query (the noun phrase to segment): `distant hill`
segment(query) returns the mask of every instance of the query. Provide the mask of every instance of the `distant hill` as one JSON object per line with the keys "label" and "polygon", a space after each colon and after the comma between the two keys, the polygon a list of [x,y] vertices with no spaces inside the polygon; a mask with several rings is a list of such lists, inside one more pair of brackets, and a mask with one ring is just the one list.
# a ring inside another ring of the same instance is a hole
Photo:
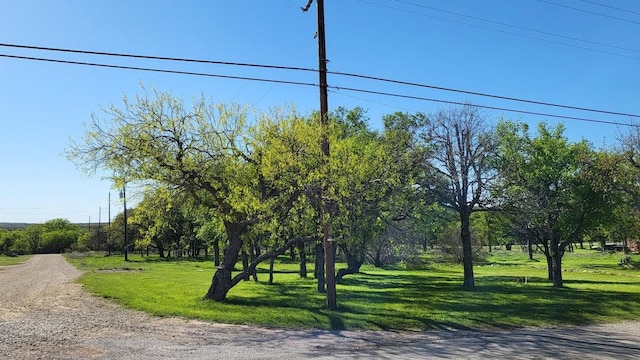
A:
{"label": "distant hill", "polygon": [[[18,230],[23,229],[34,224],[30,223],[20,223],[4,222],[0,222],[0,229],[13,230]],[[85,229],[97,227],[99,225],[96,223],[76,223],[78,226]],[[100,227],[103,227],[107,225],[103,223]]]}
{"label": "distant hill", "polygon": [[4,222],[0,222],[0,229],[15,230],[19,229],[23,229],[33,224],[25,223],[14,223]]}

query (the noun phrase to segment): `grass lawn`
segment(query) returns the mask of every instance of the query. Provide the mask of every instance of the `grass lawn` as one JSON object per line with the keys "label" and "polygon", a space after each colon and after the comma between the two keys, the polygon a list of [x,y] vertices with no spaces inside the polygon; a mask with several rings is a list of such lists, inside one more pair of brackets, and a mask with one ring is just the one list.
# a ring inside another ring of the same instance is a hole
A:
{"label": "grass lawn", "polygon": [[[553,288],[546,278],[546,260],[538,253],[534,261],[528,260],[525,253],[514,251],[493,251],[486,263],[475,265],[476,291],[462,291],[462,266],[432,263],[422,270],[386,270],[363,265],[361,274],[346,277],[337,287],[339,310],[330,312],[324,308],[325,294],[317,294],[311,263],[309,279],[299,279],[297,264],[276,263],[275,285],[268,285],[267,263],[259,267],[259,282],[245,281],[230,290],[226,303],[201,300],[209,286],[214,270],[212,261],[172,260],[132,256],[127,263],[120,257],[95,256],[68,259],[80,269],[88,272],[79,280],[89,292],[115,301],[127,307],[144,311],[157,316],[177,316],[225,323],[250,324],[271,327],[294,328],[420,330],[448,328],[469,329],[599,323],[639,319],[640,312],[640,271],[625,269],[618,264],[622,255],[601,253],[588,250],[566,254],[563,261],[565,288]],[[526,284],[520,281],[526,276]]]}
{"label": "grass lawn", "polygon": [[7,266],[14,265],[22,263],[28,260],[30,256],[26,255],[16,256],[8,256],[0,254],[0,270],[2,266]]}

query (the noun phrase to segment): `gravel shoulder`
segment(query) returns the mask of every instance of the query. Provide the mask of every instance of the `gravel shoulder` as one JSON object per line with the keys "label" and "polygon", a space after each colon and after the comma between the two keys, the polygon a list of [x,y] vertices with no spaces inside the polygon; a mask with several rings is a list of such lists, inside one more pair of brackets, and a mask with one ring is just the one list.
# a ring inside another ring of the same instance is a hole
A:
{"label": "gravel shoulder", "polygon": [[308,358],[323,359],[442,359],[465,358],[472,359],[497,358],[542,359],[546,358],[583,359],[640,359],[640,322],[633,322],[583,327],[531,329],[500,332],[440,331],[414,333],[404,332],[281,330],[210,323],[173,318],[154,318],[143,313],[125,309],[107,300],[89,295],[75,281],[82,273],[69,264],[59,255],[35,255],[26,263],[0,269],[0,358],[15,359],[212,359],[304,359]]}

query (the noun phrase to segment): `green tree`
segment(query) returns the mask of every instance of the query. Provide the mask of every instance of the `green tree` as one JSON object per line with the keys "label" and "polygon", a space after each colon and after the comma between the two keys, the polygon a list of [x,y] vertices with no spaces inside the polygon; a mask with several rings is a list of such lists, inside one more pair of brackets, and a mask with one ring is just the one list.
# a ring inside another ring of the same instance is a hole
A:
{"label": "green tree", "polygon": [[14,246],[17,243],[21,236],[21,231],[13,230],[12,231],[0,230],[0,254],[9,254],[13,252]]}
{"label": "green tree", "polygon": [[65,230],[54,230],[50,231],[42,232],[40,246],[40,251],[44,253],[61,253],[65,250],[69,248],[77,242],[78,236],[81,234],[78,232],[71,231]]}
{"label": "green tree", "polygon": [[582,236],[600,226],[609,225],[611,213],[625,201],[624,185],[629,183],[628,171],[621,167],[622,162],[617,154],[593,151],[586,141],[571,143],[563,135],[564,127],[560,125],[550,129],[543,123],[539,124],[537,137],[531,137],[525,124],[503,122],[499,125],[500,143],[499,166],[501,177],[501,185],[498,190],[502,195],[503,208],[525,233],[533,238],[546,257],[549,277],[555,287],[562,287],[562,258],[568,246]]}
{"label": "green tree", "polygon": [[[111,222],[111,224],[105,229],[106,235],[109,240],[109,245],[112,251],[120,252],[124,254],[125,247],[124,236],[125,230],[124,213],[118,213]],[[129,253],[133,252],[136,243],[140,243],[141,232],[138,224],[136,224],[131,221],[131,217],[135,217],[136,212],[136,208],[129,208],[127,211],[127,225],[126,229],[127,233],[127,239],[128,251]]]}
{"label": "green tree", "polygon": [[[165,258],[165,251],[173,249],[177,252],[185,246],[184,240],[187,235],[189,226],[185,213],[187,211],[185,203],[181,198],[180,194],[165,187],[154,187],[156,188],[146,190],[142,200],[136,207],[135,216],[131,216],[131,223],[137,225],[141,232],[141,236],[137,238],[136,246],[140,248],[145,248],[151,246],[155,248],[161,258]],[[176,252],[175,256],[180,256]]]}
{"label": "green tree", "polygon": [[385,117],[385,131],[381,134],[368,128],[366,115],[362,109],[356,108],[349,111],[338,109],[333,117],[333,127],[330,136],[332,150],[330,159],[331,177],[331,194],[334,206],[332,217],[332,232],[335,242],[340,248],[346,259],[347,267],[338,271],[335,281],[340,281],[344,275],[357,273],[366,258],[368,250],[375,246],[379,250],[385,248],[384,241],[391,242],[391,237],[384,236],[390,223],[406,218],[411,202],[409,198],[412,190],[410,185],[415,176],[415,157],[409,146],[409,137],[401,126],[406,118],[405,114],[396,114]]}
{"label": "green tree", "polygon": [[496,175],[490,162],[496,151],[496,142],[489,125],[476,107],[468,105],[459,107],[442,110],[417,125],[416,132],[427,149],[421,165],[424,176],[421,186],[443,206],[457,212],[460,220],[460,239],[462,244],[464,276],[463,288],[470,290],[474,288],[473,258],[470,217],[472,213],[483,209],[490,201],[488,190]]}
{"label": "green tree", "polygon": [[[229,290],[246,276],[246,274],[231,275],[243,245],[243,235],[247,234],[252,226],[288,211],[302,194],[300,187],[278,187],[280,179],[276,176],[266,177],[261,171],[262,154],[257,149],[255,134],[250,131],[250,121],[259,122],[264,115],[259,115],[257,119],[251,119],[249,110],[237,105],[213,104],[202,98],[193,100],[188,109],[183,101],[165,93],[154,92],[150,95],[138,96],[131,102],[125,96],[122,107],[111,106],[106,112],[111,119],[106,122],[94,115],[81,143],[72,143],[68,154],[79,166],[91,172],[101,167],[114,172],[114,179],[117,184],[126,182],[150,183],[180,189],[222,220],[227,240],[223,258],[215,273],[205,298],[220,301],[224,300]],[[276,122],[282,118],[295,117],[295,114],[278,113],[270,120]]]}

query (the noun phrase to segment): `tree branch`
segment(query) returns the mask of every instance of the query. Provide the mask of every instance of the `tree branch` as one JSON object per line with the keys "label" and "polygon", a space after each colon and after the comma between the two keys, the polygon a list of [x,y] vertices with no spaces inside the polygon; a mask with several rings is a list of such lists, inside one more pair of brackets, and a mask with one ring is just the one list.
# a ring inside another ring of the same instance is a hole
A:
{"label": "tree branch", "polygon": [[254,273],[258,264],[268,259],[274,258],[285,253],[292,246],[298,244],[307,242],[318,238],[315,235],[313,236],[309,236],[296,238],[288,240],[284,245],[268,253],[263,254],[254,259],[248,267],[247,269],[241,272],[234,277],[231,282],[231,287],[235,286],[249,275]]}

